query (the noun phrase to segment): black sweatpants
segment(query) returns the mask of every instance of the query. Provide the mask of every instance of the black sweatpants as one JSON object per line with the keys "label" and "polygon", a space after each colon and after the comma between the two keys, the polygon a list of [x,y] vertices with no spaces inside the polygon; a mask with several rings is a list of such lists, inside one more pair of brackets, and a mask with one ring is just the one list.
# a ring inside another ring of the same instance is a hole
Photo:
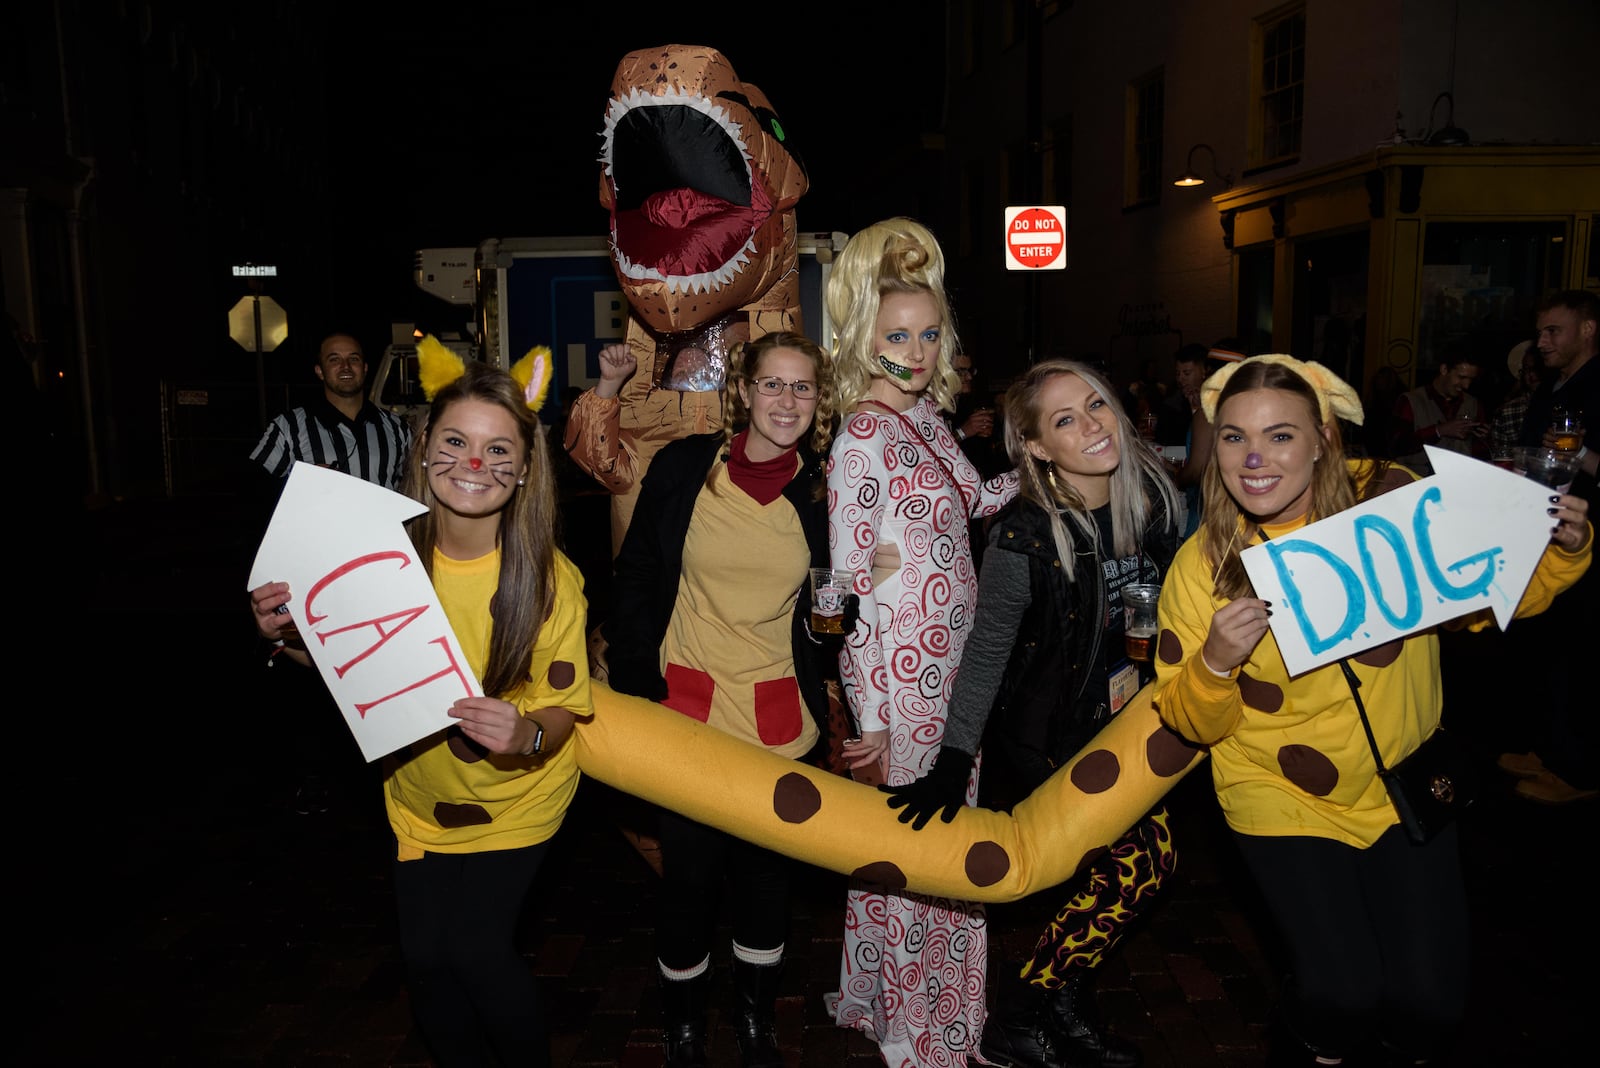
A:
{"label": "black sweatpants", "polygon": [[1366,850],[1323,838],[1236,836],[1245,861],[1261,889],[1289,951],[1292,976],[1284,1007],[1286,1022],[1301,1040],[1321,1054],[1349,1055],[1377,1038],[1418,1059],[1447,1051],[1451,1036],[1464,1017],[1469,991],[1468,915],[1455,826],[1448,827],[1427,845],[1414,845],[1397,824]]}

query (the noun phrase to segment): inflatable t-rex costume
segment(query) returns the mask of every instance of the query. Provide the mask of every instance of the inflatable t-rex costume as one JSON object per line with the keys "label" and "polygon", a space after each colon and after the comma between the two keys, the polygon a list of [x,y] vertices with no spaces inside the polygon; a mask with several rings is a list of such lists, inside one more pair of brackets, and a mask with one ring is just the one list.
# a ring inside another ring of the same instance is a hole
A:
{"label": "inflatable t-rex costume", "polygon": [[578,398],[569,420],[565,443],[574,460],[612,492],[613,555],[632,515],[639,480],[655,451],[676,438],[719,429],[727,353],[734,344],[769,332],[801,328],[794,205],[809,187],[803,165],[787,146],[785,132],[761,89],[741,81],[724,55],[709,47],[672,44],[628,53],[617,67],[604,123],[600,201],[610,211],[611,258],[631,310],[626,339],[639,367],[616,398],[599,398],[592,389]]}

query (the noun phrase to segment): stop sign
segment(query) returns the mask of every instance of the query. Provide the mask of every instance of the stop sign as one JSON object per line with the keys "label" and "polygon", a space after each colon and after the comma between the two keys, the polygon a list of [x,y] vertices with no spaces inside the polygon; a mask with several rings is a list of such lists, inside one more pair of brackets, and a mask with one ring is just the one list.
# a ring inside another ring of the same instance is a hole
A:
{"label": "stop sign", "polygon": [[229,336],[247,351],[258,352],[255,316],[255,308],[258,301],[260,312],[260,352],[272,351],[287,339],[287,318],[285,310],[268,296],[247,296],[240,299],[228,312]]}
{"label": "stop sign", "polygon": [[1064,206],[1028,206],[1005,208],[1005,233],[1008,270],[1061,270],[1066,268],[1065,241],[1066,212]]}

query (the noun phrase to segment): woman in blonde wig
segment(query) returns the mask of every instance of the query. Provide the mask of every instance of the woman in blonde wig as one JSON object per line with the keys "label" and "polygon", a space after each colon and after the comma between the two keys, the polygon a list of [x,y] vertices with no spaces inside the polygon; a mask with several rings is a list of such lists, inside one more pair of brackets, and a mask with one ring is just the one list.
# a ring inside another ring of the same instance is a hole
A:
{"label": "woman in blonde wig", "polygon": [[[844,745],[844,759],[858,777],[904,786],[934,769],[951,691],[973,616],[977,583],[967,518],[994,513],[1017,492],[1014,472],[985,484],[959,447],[941,413],[952,410],[960,381],[951,364],[957,344],[944,284],[944,256],[931,232],[913,220],[896,217],[855,234],[834,264],[825,292],[827,309],[839,332],[835,363],[841,426],[828,461],[829,522],[833,567],[856,570],[861,617],[841,657],[841,681],[860,736]],[[984,910],[977,904],[935,899],[856,882],[848,893],[840,992],[829,998],[835,1021],[873,1036],[891,1068],[938,1068],[965,1063],[983,1028],[987,941]],[[971,760],[962,767],[947,765],[942,773],[962,780],[968,804],[977,796]]]}

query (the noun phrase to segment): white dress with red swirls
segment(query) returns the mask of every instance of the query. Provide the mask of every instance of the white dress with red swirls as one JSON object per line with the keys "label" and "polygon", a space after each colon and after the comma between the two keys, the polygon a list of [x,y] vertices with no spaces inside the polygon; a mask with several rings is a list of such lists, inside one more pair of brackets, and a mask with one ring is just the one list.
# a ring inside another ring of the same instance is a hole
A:
{"label": "white dress with red swirls", "polygon": [[[888,730],[887,782],[910,783],[930,769],[942,738],[953,681],[972,622],[977,585],[967,517],[992,514],[1017,493],[1014,472],[983,483],[932,401],[924,396],[901,418],[869,403],[847,418],[832,446],[828,478],[832,566],[856,570],[861,617],[840,658],[845,696],[861,730]],[[966,1064],[982,1033],[987,945],[986,916],[981,904],[869,889],[856,883],[848,894],[840,991],[829,997],[829,1009],[838,1025],[862,1030],[877,1042],[890,1068],[940,1068]],[[898,552],[899,567],[873,583],[873,558],[892,560]],[[968,805],[976,800],[976,771],[968,788]]]}

